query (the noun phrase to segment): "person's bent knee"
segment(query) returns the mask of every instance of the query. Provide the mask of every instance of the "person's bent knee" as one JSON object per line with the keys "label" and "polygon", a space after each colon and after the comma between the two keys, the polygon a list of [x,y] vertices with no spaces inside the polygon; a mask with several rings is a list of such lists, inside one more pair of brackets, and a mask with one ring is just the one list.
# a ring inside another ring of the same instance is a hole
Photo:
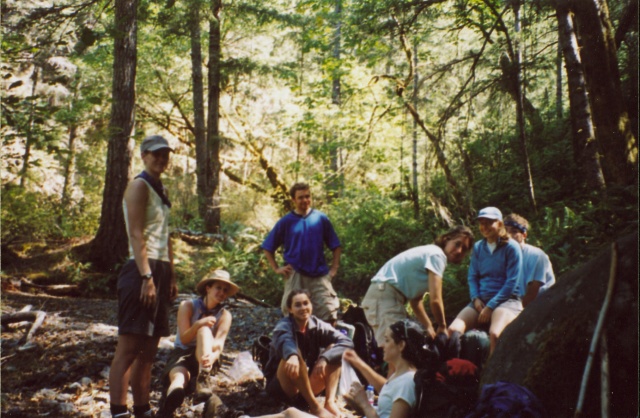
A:
{"label": "person's bent knee", "polygon": [[462,319],[456,318],[450,325],[448,328],[449,332],[458,332],[462,334],[465,330],[466,328],[466,323]]}
{"label": "person's bent knee", "polygon": [[213,337],[213,333],[211,328],[206,326],[202,326],[204,327],[199,328],[197,332],[197,338],[208,337]]}

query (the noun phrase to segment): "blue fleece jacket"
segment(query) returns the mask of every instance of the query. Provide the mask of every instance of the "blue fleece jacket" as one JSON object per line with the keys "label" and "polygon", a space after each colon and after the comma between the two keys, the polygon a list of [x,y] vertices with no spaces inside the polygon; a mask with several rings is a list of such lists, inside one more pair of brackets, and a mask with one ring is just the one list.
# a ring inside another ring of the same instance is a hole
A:
{"label": "blue fleece jacket", "polygon": [[470,292],[470,297],[472,301],[476,298],[482,299],[489,308],[494,309],[511,296],[521,294],[517,288],[522,272],[522,250],[515,240],[509,239],[507,243],[499,245],[492,254],[485,238],[474,244],[468,275],[468,281]]}

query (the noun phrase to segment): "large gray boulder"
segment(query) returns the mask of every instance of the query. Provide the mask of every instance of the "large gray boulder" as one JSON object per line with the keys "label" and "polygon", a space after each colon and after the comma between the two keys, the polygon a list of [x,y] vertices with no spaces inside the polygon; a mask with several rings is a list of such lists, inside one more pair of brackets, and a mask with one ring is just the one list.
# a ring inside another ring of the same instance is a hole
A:
{"label": "large gray boulder", "polygon": [[[592,260],[579,268],[561,276],[554,287],[537,299],[504,331],[493,355],[488,361],[483,374],[481,384],[505,381],[516,383],[528,388],[543,402],[551,417],[573,417],[577,403],[581,382],[596,324],[606,293],[610,273],[611,251],[610,247]],[[610,411],[612,417],[637,417],[638,410],[638,233],[618,239],[618,264],[615,288],[603,331],[607,335],[609,349],[611,398]],[[598,352],[595,357],[582,416],[600,416],[600,357]]]}

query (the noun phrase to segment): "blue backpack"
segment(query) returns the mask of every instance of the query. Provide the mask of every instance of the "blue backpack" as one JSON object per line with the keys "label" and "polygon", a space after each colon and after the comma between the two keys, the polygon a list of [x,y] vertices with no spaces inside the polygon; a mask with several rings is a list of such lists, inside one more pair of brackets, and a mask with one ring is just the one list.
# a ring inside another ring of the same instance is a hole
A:
{"label": "blue backpack", "polygon": [[513,383],[499,381],[495,383],[483,386],[481,394],[477,404],[473,412],[466,416],[466,418],[547,418],[548,415],[543,405],[531,391],[524,387]]}

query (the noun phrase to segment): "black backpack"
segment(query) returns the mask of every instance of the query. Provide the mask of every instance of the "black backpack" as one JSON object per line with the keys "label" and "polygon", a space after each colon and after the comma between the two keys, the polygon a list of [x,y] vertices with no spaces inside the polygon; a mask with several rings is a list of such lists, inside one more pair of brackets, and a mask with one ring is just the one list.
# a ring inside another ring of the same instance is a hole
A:
{"label": "black backpack", "polygon": [[[353,325],[355,329],[353,338],[354,348],[359,357],[363,359],[366,363],[376,371],[380,371],[383,356],[382,351],[377,345],[372,327],[369,324],[362,308],[357,306],[351,305],[344,314],[342,319],[345,323]],[[356,372],[361,381],[366,381],[360,373],[357,369]]]}
{"label": "black backpack", "polygon": [[252,355],[253,359],[256,363],[260,365],[262,371],[264,371],[270,355],[270,348],[271,338],[265,335],[261,335],[260,337],[253,342],[252,351]]}
{"label": "black backpack", "polygon": [[461,338],[461,345],[460,358],[468,360],[474,363],[478,367],[479,373],[488,357],[490,349],[490,342],[489,335],[484,331],[475,329],[465,332]]}
{"label": "black backpack", "polygon": [[477,394],[479,379],[477,368],[474,364],[466,360],[458,359],[451,359],[440,364],[436,369],[426,368],[417,370],[414,377],[416,400],[416,405],[412,415],[417,418],[461,418],[473,411],[477,400]]}

